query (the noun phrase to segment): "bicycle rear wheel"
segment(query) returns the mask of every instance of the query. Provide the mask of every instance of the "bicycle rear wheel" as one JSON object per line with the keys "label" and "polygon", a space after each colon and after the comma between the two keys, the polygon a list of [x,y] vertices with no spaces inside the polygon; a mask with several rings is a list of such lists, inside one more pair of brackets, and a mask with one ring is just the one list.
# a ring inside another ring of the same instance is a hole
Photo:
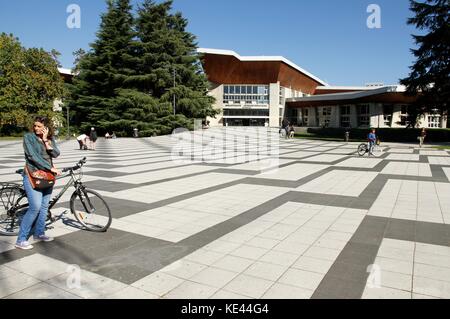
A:
{"label": "bicycle rear wheel", "polygon": [[357,152],[359,156],[363,156],[367,151],[367,146],[364,142],[362,145],[361,143],[358,147]]}
{"label": "bicycle rear wheel", "polygon": [[97,232],[105,232],[110,226],[112,219],[110,208],[104,199],[96,192],[85,188],[84,190],[76,191],[71,195],[70,204],[71,211],[75,216],[75,217],[86,229]]}
{"label": "bicycle rear wheel", "polygon": [[15,186],[3,186],[0,190],[0,234],[7,236],[14,236],[18,235],[21,220],[23,216],[26,212],[28,208],[28,201],[24,190],[19,187]]}

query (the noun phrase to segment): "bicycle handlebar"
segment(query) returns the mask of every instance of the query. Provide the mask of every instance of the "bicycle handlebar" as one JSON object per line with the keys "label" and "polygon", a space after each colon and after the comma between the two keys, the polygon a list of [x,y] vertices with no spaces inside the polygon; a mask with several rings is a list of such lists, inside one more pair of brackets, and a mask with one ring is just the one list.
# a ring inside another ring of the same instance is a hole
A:
{"label": "bicycle handlebar", "polygon": [[85,157],[79,161],[75,166],[67,168],[62,169],[63,174],[64,172],[73,171],[80,169],[86,162],[86,157]]}

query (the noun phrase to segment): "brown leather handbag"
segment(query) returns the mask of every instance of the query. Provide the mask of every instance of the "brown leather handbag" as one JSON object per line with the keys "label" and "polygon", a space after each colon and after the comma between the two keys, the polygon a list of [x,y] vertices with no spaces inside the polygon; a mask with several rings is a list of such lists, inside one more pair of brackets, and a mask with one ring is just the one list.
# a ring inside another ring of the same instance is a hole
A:
{"label": "brown leather handbag", "polygon": [[25,170],[30,182],[30,183],[35,190],[45,190],[49,188],[54,186],[56,180],[54,174],[50,172],[42,170],[30,171],[30,170],[27,165],[26,167],[25,165]]}

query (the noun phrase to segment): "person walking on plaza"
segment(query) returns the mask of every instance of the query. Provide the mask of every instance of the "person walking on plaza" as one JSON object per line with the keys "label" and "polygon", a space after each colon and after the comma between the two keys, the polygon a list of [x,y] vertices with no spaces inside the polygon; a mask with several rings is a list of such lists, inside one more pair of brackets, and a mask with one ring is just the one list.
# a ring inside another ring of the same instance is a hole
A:
{"label": "person walking on plaza", "polygon": [[369,156],[372,155],[373,155],[373,149],[375,144],[377,140],[376,133],[375,134],[375,129],[372,129],[370,133],[368,134],[369,152]]}
{"label": "person walking on plaza", "polygon": [[420,131],[420,135],[418,139],[419,139],[419,147],[421,148],[423,146],[424,140],[426,136],[426,132],[425,128],[422,128],[421,133]]}
{"label": "person walking on plaza", "polygon": [[24,250],[32,249],[34,247],[27,241],[32,234],[36,241],[41,241],[48,242],[54,239],[45,235],[45,224],[48,212],[48,207],[53,188],[54,183],[47,183],[46,187],[39,187],[40,183],[44,183],[45,178],[37,181],[36,177],[60,175],[60,171],[54,167],[52,159],[58,157],[60,153],[54,138],[54,132],[47,117],[38,116],[34,120],[32,132],[25,134],[23,141],[24,154],[26,163],[23,175],[23,183],[29,204],[28,208],[22,219],[15,247]]}
{"label": "person walking on plaza", "polygon": [[97,133],[94,127],[92,127],[91,130],[89,138],[90,140],[90,148],[91,150],[95,150],[95,146],[97,138],[98,138]]}

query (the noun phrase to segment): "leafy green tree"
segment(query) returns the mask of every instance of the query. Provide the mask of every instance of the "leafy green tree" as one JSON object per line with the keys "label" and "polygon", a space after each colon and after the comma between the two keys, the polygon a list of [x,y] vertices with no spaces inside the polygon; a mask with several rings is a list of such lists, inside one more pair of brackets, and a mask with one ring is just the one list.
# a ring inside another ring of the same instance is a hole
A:
{"label": "leafy green tree", "polygon": [[450,0],[425,0],[425,2],[410,0],[410,8],[416,16],[408,19],[408,24],[414,25],[420,30],[424,31],[425,35],[412,35],[418,48],[411,50],[416,58],[416,62],[410,67],[411,71],[408,77],[401,80],[400,83],[407,86],[407,94],[418,94],[418,99],[416,104],[417,112],[422,113],[435,109],[439,109],[443,113],[448,113],[449,109],[450,93],[450,25],[449,17]]}
{"label": "leafy green tree", "polygon": [[138,55],[140,59],[138,73],[130,79],[138,89],[151,94],[162,102],[170,103],[175,95],[176,101],[176,113],[180,113],[189,118],[204,118],[208,116],[214,116],[218,113],[211,107],[215,99],[207,95],[208,83],[205,75],[201,72],[201,68],[196,50],[197,46],[194,35],[186,31],[188,22],[179,12],[171,15],[172,0],[157,4],[152,0],[145,0],[138,10],[138,16],[136,20],[136,26],[137,34],[140,40],[137,47]]}
{"label": "leafy green tree", "polygon": [[[78,73],[74,79],[70,108],[76,112],[75,122],[83,131],[92,126],[98,127],[99,133],[115,131],[118,135],[131,136],[134,128],[139,128],[141,135],[167,134],[177,127],[193,128],[193,118],[213,116],[217,113],[212,107],[213,98],[207,95],[208,82],[201,70],[196,52],[195,36],[185,31],[188,22],[179,13],[170,14],[172,1],[159,4],[147,0],[138,8],[137,17],[133,17],[129,0],[109,0],[107,13],[103,14],[96,41],[92,44],[90,52],[76,51],[76,69]],[[173,114],[173,96],[176,96],[176,115]]]}
{"label": "leafy green tree", "polygon": [[42,49],[34,48],[27,49],[22,47],[18,39],[13,36],[2,33],[0,36],[0,124],[3,134],[8,134],[9,130],[20,128],[27,125],[31,116],[38,114],[45,115],[56,119],[57,114],[53,111],[53,104],[55,100],[64,98],[66,93],[63,80],[58,71],[57,52],[53,51],[50,53]]}
{"label": "leafy green tree", "polygon": [[133,17],[129,0],[107,0],[108,9],[106,13],[102,15],[100,29],[97,33],[97,40],[91,45],[92,50],[86,53],[82,51],[77,51],[79,62],[75,69],[78,73],[74,78],[71,88],[71,98],[69,107],[77,113],[74,119],[74,125],[95,126],[102,121],[114,121],[120,119],[120,107],[117,103],[118,90],[124,88],[124,83],[128,76],[133,73],[133,66],[135,62],[133,58]]}

